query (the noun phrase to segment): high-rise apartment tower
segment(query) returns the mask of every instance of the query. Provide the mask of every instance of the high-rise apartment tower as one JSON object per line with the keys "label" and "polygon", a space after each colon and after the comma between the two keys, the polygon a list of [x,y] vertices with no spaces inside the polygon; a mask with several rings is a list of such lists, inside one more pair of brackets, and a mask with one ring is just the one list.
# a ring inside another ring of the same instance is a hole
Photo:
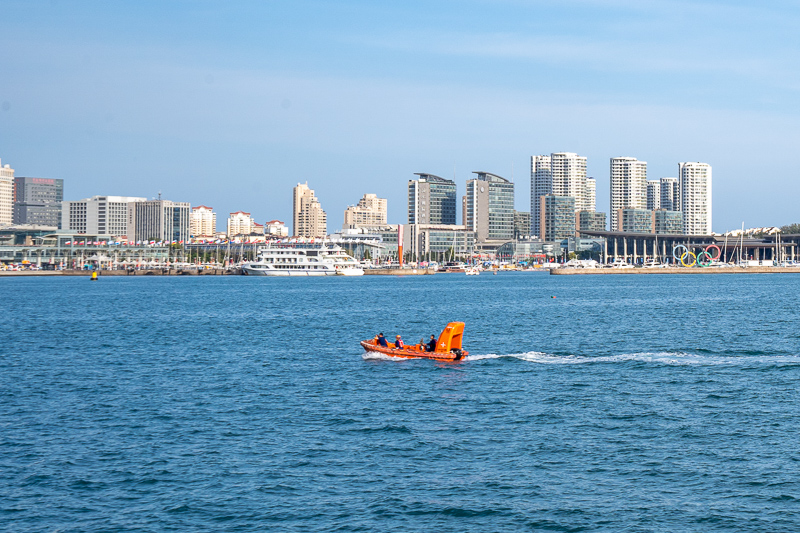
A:
{"label": "high-rise apartment tower", "polygon": [[293,231],[295,236],[309,238],[324,238],[327,234],[327,216],[314,194],[313,190],[309,188],[307,184],[298,184],[293,190]]}
{"label": "high-rise apartment tower", "polygon": [[618,227],[618,210],[623,209],[647,209],[646,162],[638,160],[632,157],[616,157],[610,159],[610,202],[611,228],[615,231]]}
{"label": "high-rise apartment tower", "polygon": [[697,162],[681,162],[679,166],[680,209],[682,212],[684,233],[688,235],[709,235],[712,230],[712,170],[709,164]]}

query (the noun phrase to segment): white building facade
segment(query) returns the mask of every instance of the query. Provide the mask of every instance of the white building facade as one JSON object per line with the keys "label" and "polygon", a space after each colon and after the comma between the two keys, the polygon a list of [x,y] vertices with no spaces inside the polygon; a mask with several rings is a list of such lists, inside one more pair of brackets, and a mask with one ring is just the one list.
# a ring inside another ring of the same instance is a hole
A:
{"label": "white building facade", "polygon": [[712,170],[709,164],[698,162],[681,162],[679,166],[680,209],[682,213],[684,233],[688,235],[709,235],[712,231]]}
{"label": "white building facade", "polygon": [[211,207],[201,205],[192,208],[190,222],[190,235],[196,237],[213,237],[216,232],[216,214]]}
{"label": "white building facade", "polygon": [[[231,238],[237,235],[249,235],[256,231],[256,224],[250,213],[239,211],[238,212],[230,213],[227,223],[227,236]],[[261,230],[263,227],[259,227]]]}
{"label": "white building facade", "polygon": [[610,210],[611,222],[610,227],[613,229],[618,227],[618,210],[623,209],[647,209],[647,185],[646,173],[647,163],[632,157],[616,157],[610,159]]}
{"label": "white building facade", "polygon": [[13,196],[14,178],[14,170],[8,164],[2,165],[0,160],[0,227],[9,226],[13,224],[14,200]]}
{"label": "white building facade", "polygon": [[285,223],[281,221],[277,220],[272,220],[264,223],[264,231],[265,235],[273,237],[289,237],[289,230]]}
{"label": "white building facade", "polygon": [[575,211],[596,211],[596,188],[595,179],[586,176],[587,158],[574,153],[566,152],[557,152],[549,155],[531,156],[531,234],[541,237],[541,197],[549,195],[564,197],[570,197],[575,199]]}
{"label": "white building facade", "polygon": [[661,184],[660,180],[647,180],[646,184],[647,186],[647,209],[653,211],[657,210],[661,208]]}
{"label": "white building facade", "polygon": [[92,196],[94,197],[76,201],[63,201],[61,213],[61,229],[92,235],[130,236],[128,232],[129,216],[133,203],[147,201],[142,197],[106,196]]}
{"label": "white building facade", "polygon": [[674,177],[665,177],[660,179],[660,193],[661,197],[660,202],[660,208],[670,211],[680,211],[680,192],[678,178]]}

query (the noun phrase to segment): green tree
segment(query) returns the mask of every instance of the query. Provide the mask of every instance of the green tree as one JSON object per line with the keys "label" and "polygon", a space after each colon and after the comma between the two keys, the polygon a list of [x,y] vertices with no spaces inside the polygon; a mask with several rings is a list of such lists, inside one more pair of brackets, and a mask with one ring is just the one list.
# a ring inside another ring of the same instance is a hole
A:
{"label": "green tree", "polygon": [[785,234],[800,234],[800,223],[795,223],[793,224],[785,225],[780,228],[781,232]]}

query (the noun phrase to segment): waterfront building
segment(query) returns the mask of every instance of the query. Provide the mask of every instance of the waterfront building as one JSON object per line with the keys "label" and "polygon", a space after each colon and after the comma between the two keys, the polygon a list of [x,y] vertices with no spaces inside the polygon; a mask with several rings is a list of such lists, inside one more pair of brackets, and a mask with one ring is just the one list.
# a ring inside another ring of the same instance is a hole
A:
{"label": "waterfront building", "polygon": [[190,204],[186,202],[176,202],[160,199],[148,201],[144,200],[131,203],[128,210],[128,221],[127,236],[130,241],[143,242],[149,241],[182,243],[188,241],[190,229],[189,225],[190,215]]}
{"label": "waterfront building", "polygon": [[674,177],[665,177],[660,179],[660,192],[661,196],[660,203],[660,208],[672,211],[680,211],[680,193],[678,179]]}
{"label": "waterfront building", "polygon": [[654,229],[654,216],[653,211],[642,209],[627,208],[623,209],[619,209],[617,213],[617,231],[628,233],[653,233]]}
{"label": "waterfront building", "polygon": [[77,201],[63,201],[61,211],[61,228],[66,231],[72,231],[78,233],[100,235],[128,236],[128,224],[131,207],[133,203],[147,201],[142,197],[106,196],[95,196]]}
{"label": "waterfront building", "polygon": [[515,209],[514,214],[514,240],[527,239],[531,238],[531,216],[530,212],[516,211]]}
{"label": "waterfront building", "polygon": [[660,180],[647,180],[646,184],[647,195],[646,208],[649,210],[654,211],[661,208],[661,184]]}
{"label": "waterfront building", "polygon": [[711,233],[712,229],[712,170],[709,164],[697,162],[681,162],[679,166],[680,210],[683,215],[683,230],[688,235],[706,235]]}
{"label": "waterfront building", "polygon": [[0,160],[0,227],[9,226],[13,224],[14,200],[13,202],[14,174],[14,170],[8,164],[2,165]]}
{"label": "waterfront building", "polygon": [[61,210],[63,198],[63,179],[59,179],[28,177],[15,177],[13,194],[14,208],[13,216],[14,224],[33,225],[60,227],[61,221]]}
{"label": "waterfront building", "polygon": [[667,234],[674,235],[683,234],[683,229],[682,212],[663,209],[654,210],[654,232],[657,234]]}
{"label": "waterfront building", "polygon": [[298,184],[293,190],[293,231],[295,236],[307,238],[324,238],[327,234],[327,216],[316,197],[313,190],[309,188],[307,182],[304,184]]}
{"label": "waterfront building", "polygon": [[415,173],[420,179],[408,181],[408,224],[439,224],[456,225],[457,197],[456,182],[427,173]]}
{"label": "waterfront building", "polygon": [[618,228],[618,212],[622,209],[647,209],[646,162],[638,160],[632,157],[615,157],[610,159],[610,202],[611,228]]}
{"label": "waterfront building", "polygon": [[474,250],[476,242],[475,232],[470,230],[463,225],[425,224],[409,224],[404,227],[404,250],[411,253],[413,261],[434,260],[448,260],[452,257],[470,255]]}
{"label": "waterfront building", "polygon": [[594,211],[580,211],[577,215],[577,227],[579,231],[604,231],[606,228],[606,213]]}
{"label": "waterfront building", "polygon": [[382,198],[378,198],[376,194],[364,194],[356,206],[348,206],[344,213],[344,220],[343,229],[354,229],[361,228],[382,227],[387,225],[387,200]]}
{"label": "waterfront building", "polygon": [[216,214],[211,207],[200,205],[192,208],[190,222],[190,234],[194,237],[213,237],[216,232]]}
{"label": "waterfront building", "polygon": [[531,156],[531,212],[532,234],[541,237],[543,232],[540,226],[541,221],[540,198],[546,195],[550,195],[562,197],[571,197],[575,199],[575,214],[579,211],[594,211],[596,207],[596,188],[595,179],[586,177],[586,168],[587,158],[570,152],[559,152],[548,155]]}
{"label": "waterfront building", "polygon": [[277,220],[272,220],[264,223],[264,231],[265,235],[272,237],[289,237],[289,230],[285,223],[281,221]]}
{"label": "waterfront building", "polygon": [[[240,211],[236,212],[230,213],[226,228],[227,237],[231,238],[237,235],[249,235],[252,233],[256,233],[256,224],[250,213]],[[263,230],[263,226],[259,225],[259,229]]]}
{"label": "waterfront building", "polygon": [[567,196],[546,195],[538,198],[540,219],[539,225],[541,233],[540,239],[546,241],[554,241],[576,236],[576,225],[575,198],[571,196]]}
{"label": "waterfront building", "polygon": [[497,175],[481,171],[476,171],[477,178],[468,180],[466,185],[465,208],[466,217],[464,223],[466,229],[475,233],[475,238],[478,243],[505,241],[513,239],[514,235],[514,184],[508,180]]}

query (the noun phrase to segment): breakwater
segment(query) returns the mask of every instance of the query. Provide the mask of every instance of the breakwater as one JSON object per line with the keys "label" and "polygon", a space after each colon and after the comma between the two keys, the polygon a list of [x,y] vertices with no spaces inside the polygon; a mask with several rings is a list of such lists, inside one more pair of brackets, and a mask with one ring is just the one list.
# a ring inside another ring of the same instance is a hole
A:
{"label": "breakwater", "polygon": [[558,268],[549,270],[551,275],[592,275],[647,274],[682,274],[691,275],[698,274],[703,275],[726,274],[763,274],[800,273],[800,267],[751,266],[753,267],[735,267],[709,268],[695,267],[691,268],[683,267],[648,268]]}

